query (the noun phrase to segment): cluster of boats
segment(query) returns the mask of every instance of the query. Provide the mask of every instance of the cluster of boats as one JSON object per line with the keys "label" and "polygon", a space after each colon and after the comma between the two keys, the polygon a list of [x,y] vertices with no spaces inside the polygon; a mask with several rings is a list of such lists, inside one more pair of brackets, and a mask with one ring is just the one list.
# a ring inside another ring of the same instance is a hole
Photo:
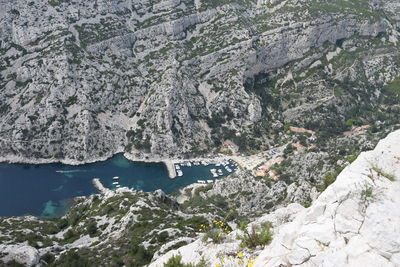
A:
{"label": "cluster of boats", "polygon": [[201,165],[206,166],[207,166],[210,164],[205,161],[195,161],[193,162],[187,161],[184,162],[179,164],[175,164],[175,167],[177,176],[183,176],[183,170],[182,172],[181,167],[185,166],[187,167],[191,167],[192,165],[197,166]]}
{"label": "cluster of boats", "polygon": [[219,167],[223,167],[223,168],[215,169],[211,169],[210,171],[214,178],[220,176],[224,175],[223,170],[224,169],[229,173],[232,173],[233,171],[233,169],[228,165],[231,164],[237,166],[235,162],[231,161],[226,161],[221,164],[217,164],[214,166]]}
{"label": "cluster of boats", "polygon": [[215,181],[211,180],[197,180],[197,183],[203,184],[212,183]]}
{"label": "cluster of boats", "polygon": [[120,185],[118,179],[119,181],[119,176],[114,176],[113,179],[112,185],[113,185],[117,188],[118,188],[122,186]]}
{"label": "cluster of boats", "polygon": [[[215,168],[209,170],[214,178],[225,175],[224,174],[224,170],[225,171],[229,173],[233,172],[232,166],[237,166],[237,165],[234,161],[230,160],[227,160],[222,163],[218,163],[214,165],[217,167],[221,167],[219,168]],[[177,176],[183,176],[183,172],[181,168],[182,167],[186,166],[187,167],[191,167],[192,165],[197,166],[201,165],[206,166],[210,164],[205,161],[195,161],[193,162],[187,161],[179,164],[175,164],[175,168]],[[212,180],[198,180],[199,183],[208,183],[212,182]]]}

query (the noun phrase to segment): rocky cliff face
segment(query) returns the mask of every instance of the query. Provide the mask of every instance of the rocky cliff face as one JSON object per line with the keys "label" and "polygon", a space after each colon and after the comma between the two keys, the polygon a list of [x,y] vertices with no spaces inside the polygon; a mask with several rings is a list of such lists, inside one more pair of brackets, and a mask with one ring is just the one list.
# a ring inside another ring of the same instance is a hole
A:
{"label": "rocky cliff face", "polygon": [[243,234],[243,230],[236,230],[226,236],[222,244],[215,244],[200,239],[193,243],[170,252],[153,262],[150,266],[161,266],[174,255],[181,254],[183,262],[190,262],[195,263],[204,258],[209,261],[210,265],[237,266],[286,266],[400,266],[400,235],[399,220],[400,216],[398,206],[400,202],[400,130],[392,133],[379,143],[373,151],[364,152],[350,165],[343,170],[337,178],[335,182],[326,189],[308,209],[297,204],[293,204],[261,217],[252,223],[250,227],[267,221],[273,224],[274,234],[272,242],[268,245],[251,250],[244,248],[235,237]]}
{"label": "rocky cliff face", "polygon": [[[72,160],[76,162],[89,161],[107,157],[116,152],[125,151],[138,159],[149,155],[163,157],[190,155],[207,152],[225,140],[231,139],[245,150],[271,145],[279,141],[281,129],[273,127],[277,121],[308,126],[315,130],[340,132],[346,120],[357,114],[365,121],[385,120],[388,125],[397,122],[396,108],[388,108],[386,100],[392,93],[382,89],[399,75],[398,22],[398,1],[334,1],[311,0],[248,1],[173,0],[151,1],[117,0],[75,1],[64,0],[18,1],[1,0],[0,16],[0,156],[4,159]],[[395,105],[400,100],[389,97]]]}

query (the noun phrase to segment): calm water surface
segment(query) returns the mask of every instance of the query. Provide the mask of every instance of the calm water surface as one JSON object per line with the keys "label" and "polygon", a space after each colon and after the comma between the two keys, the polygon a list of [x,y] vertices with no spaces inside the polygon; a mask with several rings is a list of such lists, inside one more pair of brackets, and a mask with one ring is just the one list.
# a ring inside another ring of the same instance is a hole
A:
{"label": "calm water surface", "polygon": [[12,164],[0,163],[0,216],[16,216],[28,214],[44,217],[55,217],[63,215],[71,204],[71,198],[78,196],[86,196],[97,192],[92,183],[92,179],[96,177],[100,178],[103,185],[111,189],[115,188],[113,176],[119,176],[119,184],[136,190],[151,191],[161,189],[167,193],[171,193],[198,180],[215,179],[210,172],[211,168],[223,169],[224,176],[230,174],[222,167],[216,167],[215,165],[182,167],[184,175],[170,180],[166,167],[161,163],[153,163],[133,162],[126,159],[121,153],[105,161],[75,166],[57,163],[51,164]]}

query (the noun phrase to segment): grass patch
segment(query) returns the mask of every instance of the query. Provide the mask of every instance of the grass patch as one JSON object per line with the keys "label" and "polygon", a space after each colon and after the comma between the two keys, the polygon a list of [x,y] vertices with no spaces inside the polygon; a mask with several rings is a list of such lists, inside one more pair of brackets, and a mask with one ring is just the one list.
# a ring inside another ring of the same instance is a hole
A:
{"label": "grass patch", "polygon": [[396,179],[395,175],[384,172],[381,168],[374,166],[375,167],[370,168],[374,171],[380,176],[382,176],[386,178],[391,181],[395,181]]}

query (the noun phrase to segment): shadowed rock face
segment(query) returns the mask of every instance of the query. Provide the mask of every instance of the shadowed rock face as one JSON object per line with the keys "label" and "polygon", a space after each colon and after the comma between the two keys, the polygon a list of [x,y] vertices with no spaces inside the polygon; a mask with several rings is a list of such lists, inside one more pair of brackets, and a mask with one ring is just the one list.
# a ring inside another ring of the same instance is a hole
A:
{"label": "shadowed rock face", "polygon": [[[234,139],[244,150],[273,143],[272,123],[278,120],[287,123],[303,117],[302,124],[312,123],[315,130],[325,129],[327,118],[343,120],[349,110],[360,108],[378,97],[383,85],[399,76],[397,39],[398,29],[397,2],[358,0],[344,10],[342,1],[333,4],[315,0],[293,1],[226,2],[222,1],[60,1],[3,1],[0,10],[0,154],[3,158],[26,159],[89,161],[107,157],[116,152],[125,151],[139,158],[149,155],[163,157],[204,153],[226,139]],[[326,55],[339,49],[336,59],[328,60]],[[364,79],[372,80],[370,89],[365,87]],[[339,86],[342,95],[331,95]],[[241,141],[252,135],[249,145]],[[350,81],[352,90],[345,89]]]}

